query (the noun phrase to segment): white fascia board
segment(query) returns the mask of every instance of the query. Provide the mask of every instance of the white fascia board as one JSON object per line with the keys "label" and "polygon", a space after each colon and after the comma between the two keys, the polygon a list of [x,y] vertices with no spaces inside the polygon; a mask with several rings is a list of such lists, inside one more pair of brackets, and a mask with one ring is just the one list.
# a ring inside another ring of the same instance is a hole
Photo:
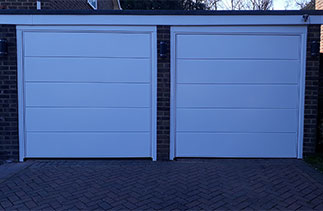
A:
{"label": "white fascia board", "polygon": [[0,24],[31,25],[129,25],[162,25],[185,26],[192,26],[197,25],[201,26],[230,25],[299,25],[318,24],[322,24],[323,16],[315,15],[310,16],[308,21],[304,22],[302,15],[234,15],[230,16],[220,15],[214,16],[208,15],[204,16],[194,15],[191,16],[187,15],[158,15],[154,16],[150,15],[0,15]]}
{"label": "white fascia board", "polygon": [[315,15],[309,17],[308,25],[309,24],[323,24],[323,16],[313,16]]}
{"label": "white fascia board", "polygon": [[12,24],[16,25],[21,24],[32,24],[32,15],[0,15],[0,24]]}

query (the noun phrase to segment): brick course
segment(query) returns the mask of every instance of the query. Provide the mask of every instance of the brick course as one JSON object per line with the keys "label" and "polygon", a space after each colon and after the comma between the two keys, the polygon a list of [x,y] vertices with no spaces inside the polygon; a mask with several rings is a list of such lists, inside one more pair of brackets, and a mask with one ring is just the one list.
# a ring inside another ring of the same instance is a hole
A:
{"label": "brick course", "polygon": [[0,0],[0,8],[9,9],[36,9],[36,0]]}
{"label": "brick course", "polygon": [[16,27],[13,25],[0,25],[0,38],[6,38],[8,41],[8,56],[1,58],[0,56],[0,159],[11,159],[18,160],[18,112],[17,85],[17,61],[16,38]]}
{"label": "brick course", "polygon": [[[49,9],[62,10],[66,9],[81,10],[85,9],[86,10],[91,10],[92,8],[87,2],[87,0],[41,0],[42,5],[42,9]],[[0,8],[9,9],[22,9],[35,10],[36,8],[36,0],[0,0]],[[118,9],[118,5],[114,5],[116,4],[111,0],[98,0],[98,9]]]}

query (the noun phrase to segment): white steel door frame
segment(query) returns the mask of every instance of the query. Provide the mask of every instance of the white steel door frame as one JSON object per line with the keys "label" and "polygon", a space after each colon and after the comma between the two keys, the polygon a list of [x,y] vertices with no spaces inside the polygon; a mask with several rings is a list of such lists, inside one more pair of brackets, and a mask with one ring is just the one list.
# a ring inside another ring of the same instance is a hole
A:
{"label": "white steel door frame", "polygon": [[157,140],[156,136],[157,114],[157,48],[156,44],[157,40],[157,31],[156,26],[17,26],[17,53],[18,67],[17,71],[18,79],[18,116],[19,124],[18,122],[19,132],[19,161],[23,161],[26,156],[26,144],[25,119],[25,98],[24,75],[24,32],[69,32],[106,33],[120,32],[123,33],[144,33],[150,35],[151,49],[151,57],[150,61],[152,74],[151,72],[151,156],[152,160],[157,161]]}
{"label": "white steel door frame", "polygon": [[196,26],[189,27],[185,26],[175,26],[171,28],[171,76],[170,110],[170,160],[174,160],[176,156],[176,108],[176,44],[177,35],[197,35],[201,34],[228,35],[265,35],[295,35],[300,37],[301,54],[300,57],[301,69],[299,77],[299,100],[298,119],[297,150],[297,158],[302,159],[303,157],[303,142],[304,120],[304,112],[305,90],[306,59],[307,26],[215,26],[211,27],[203,26],[200,27]]}

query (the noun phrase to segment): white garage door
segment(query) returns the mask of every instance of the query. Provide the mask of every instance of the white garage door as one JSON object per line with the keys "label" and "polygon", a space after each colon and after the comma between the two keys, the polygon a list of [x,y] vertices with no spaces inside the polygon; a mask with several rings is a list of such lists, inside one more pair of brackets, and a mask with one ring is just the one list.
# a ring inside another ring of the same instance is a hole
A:
{"label": "white garage door", "polygon": [[36,29],[32,28],[22,29],[23,45],[22,53],[23,61],[24,107],[24,123],[25,157],[155,157],[155,99],[155,74],[154,48],[155,27],[128,28],[124,27],[102,28],[70,28],[54,29],[49,27],[44,29]]}
{"label": "white garage door", "polygon": [[299,116],[302,116],[302,106],[303,86],[302,81],[304,73],[302,69],[304,64],[303,57],[305,27],[218,27],[173,27],[172,32],[173,47],[172,90],[173,97],[172,106],[172,139],[173,143],[172,156],[177,157],[297,157],[300,151],[298,141],[300,133]]}

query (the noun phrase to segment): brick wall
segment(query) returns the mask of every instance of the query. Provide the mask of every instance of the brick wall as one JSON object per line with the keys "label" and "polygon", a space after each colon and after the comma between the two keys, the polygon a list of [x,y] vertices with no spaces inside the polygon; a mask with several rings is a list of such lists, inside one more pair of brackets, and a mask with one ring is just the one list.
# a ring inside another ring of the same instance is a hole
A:
{"label": "brick wall", "polygon": [[305,105],[304,128],[304,143],[303,148],[304,154],[309,154],[315,152],[317,136],[317,126],[318,104],[318,86],[319,80],[320,60],[319,56],[315,57],[311,56],[311,45],[312,41],[320,42],[320,35],[321,25],[308,25],[307,47],[306,68],[306,74],[305,97]]}
{"label": "brick wall", "polygon": [[9,52],[8,56],[4,57],[0,57],[0,159],[11,159],[18,160],[18,107],[17,90],[17,66],[16,33],[16,27],[13,25],[0,25],[0,38],[5,38],[8,40]]}
{"label": "brick wall", "polygon": [[[157,46],[158,56],[157,91],[157,156],[158,160],[169,160],[170,136],[170,26],[157,26]],[[159,43],[162,41],[167,42],[168,46],[167,52],[168,52],[167,56],[164,58],[159,57]]]}
{"label": "brick wall", "polygon": [[[320,65],[319,84],[319,88],[318,95],[319,93],[318,102],[318,128],[317,126],[318,132],[318,140],[317,151],[323,153],[323,53],[321,53],[320,58]],[[322,31],[321,32],[322,34]]]}
{"label": "brick wall", "polygon": [[[42,9],[50,9],[63,10],[65,9],[82,10],[84,9],[89,10],[93,8],[89,5],[88,6],[87,0],[41,0],[42,5]],[[36,9],[36,1],[38,0],[0,0],[0,8],[9,9]],[[98,0],[98,9],[118,9],[118,8],[114,0]]]}
{"label": "brick wall", "polygon": [[0,8],[9,9],[36,9],[36,0],[0,0]]}
{"label": "brick wall", "polygon": [[[318,10],[323,10],[323,0],[315,0],[315,9]],[[322,30],[323,32],[323,28],[321,25],[321,34],[320,41],[321,39],[320,46],[320,52],[323,53],[323,41],[322,43],[323,39],[323,35]]]}
{"label": "brick wall", "polygon": [[315,0],[315,9],[318,10],[322,10],[323,8],[323,0]]}
{"label": "brick wall", "polygon": [[[320,62],[320,67],[319,86],[319,99],[318,106],[319,104],[318,114],[319,112],[318,119],[318,138],[321,139],[317,142],[320,142],[320,148],[319,150],[323,151],[323,27],[321,24],[320,46],[321,57]],[[316,0],[315,3],[315,9],[318,10],[323,10],[323,0]]]}
{"label": "brick wall", "polygon": [[322,113],[323,113],[323,53],[321,53],[320,71],[319,82],[319,101],[320,105],[319,107]]}

